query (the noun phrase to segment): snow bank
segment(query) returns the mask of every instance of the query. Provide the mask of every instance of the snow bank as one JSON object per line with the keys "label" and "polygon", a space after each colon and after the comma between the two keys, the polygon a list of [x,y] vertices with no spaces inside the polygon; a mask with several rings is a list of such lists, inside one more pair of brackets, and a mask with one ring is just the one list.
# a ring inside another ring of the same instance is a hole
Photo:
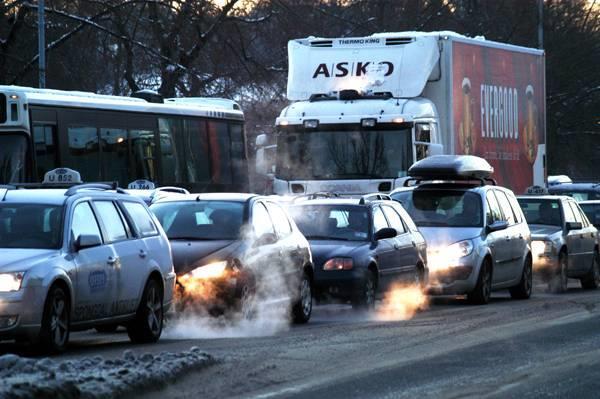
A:
{"label": "snow bank", "polygon": [[186,372],[202,368],[217,362],[211,355],[200,351],[198,347],[192,347],[190,350],[176,353],[164,352],[153,354],[148,353],[137,356],[130,350],[124,351],[122,358],[104,360],[101,356],[75,360],[55,361],[49,358],[37,359],[24,358],[11,354],[0,356],[0,398],[55,398],[59,399],[80,398],[107,398],[126,397],[134,392],[138,393],[142,390],[160,387]]}

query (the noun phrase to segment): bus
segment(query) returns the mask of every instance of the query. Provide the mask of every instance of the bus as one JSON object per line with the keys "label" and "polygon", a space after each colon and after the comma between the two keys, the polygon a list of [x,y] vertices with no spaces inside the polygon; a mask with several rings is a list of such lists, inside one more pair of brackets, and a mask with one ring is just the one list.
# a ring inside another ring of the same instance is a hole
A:
{"label": "bus", "polygon": [[70,168],[78,171],[84,181],[112,181],[124,186],[135,180],[148,181],[157,186],[179,186],[194,192],[217,191],[248,191],[248,165],[243,113],[238,104],[227,99],[192,98],[163,99],[155,93],[147,91],[138,92],[131,97],[104,95],[82,92],[52,90],[0,85],[0,185],[15,182],[40,182],[47,171],[60,167]]}

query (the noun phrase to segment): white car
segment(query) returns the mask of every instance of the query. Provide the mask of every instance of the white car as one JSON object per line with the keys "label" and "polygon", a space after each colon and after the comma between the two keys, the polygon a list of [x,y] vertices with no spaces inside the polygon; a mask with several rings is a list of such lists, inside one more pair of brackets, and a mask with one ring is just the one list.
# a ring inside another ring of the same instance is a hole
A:
{"label": "white car", "polygon": [[20,189],[8,186],[0,187],[0,339],[15,339],[40,343],[44,351],[59,352],[65,350],[71,331],[125,325],[132,342],[153,342],[158,340],[162,331],[164,313],[171,307],[175,278],[169,242],[163,230],[142,200],[110,185],[96,184],[82,184],[67,188]]}

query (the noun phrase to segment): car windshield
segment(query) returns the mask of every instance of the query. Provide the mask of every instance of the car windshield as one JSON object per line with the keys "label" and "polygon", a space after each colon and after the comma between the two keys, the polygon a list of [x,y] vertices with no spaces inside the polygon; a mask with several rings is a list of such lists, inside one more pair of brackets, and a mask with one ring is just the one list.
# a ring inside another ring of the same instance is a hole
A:
{"label": "car windshield", "polygon": [[366,208],[357,206],[335,205],[300,205],[290,207],[290,212],[298,227],[308,240],[313,239],[355,241],[364,241],[368,239],[369,235],[369,218]]}
{"label": "car windshield", "polygon": [[415,189],[415,190],[398,193],[392,196],[395,200],[400,201],[417,226],[422,227],[430,227],[434,226],[447,227],[483,227],[483,222],[482,201],[479,195],[472,192],[461,190],[436,190],[424,189],[426,190]]}
{"label": "car windshield", "polygon": [[358,130],[282,132],[278,138],[276,175],[284,179],[301,179],[316,180],[339,179],[375,178],[394,178],[406,176],[406,172],[412,161],[412,151],[410,143],[410,129],[398,130]]}
{"label": "car windshield", "polygon": [[600,225],[600,203],[596,204],[581,204],[580,202],[580,206],[590,221],[594,226],[599,227]]}
{"label": "car windshield", "polygon": [[201,201],[186,201],[168,202],[153,204],[150,208],[161,223],[169,239],[210,240],[233,240],[239,237],[241,228],[244,222],[244,214],[245,206],[244,202],[203,200]]}
{"label": "car windshield", "polygon": [[558,200],[538,199],[527,199],[519,198],[518,201],[524,214],[528,224],[535,224],[555,226],[562,226],[562,219],[560,207]]}
{"label": "car windshield", "polygon": [[40,204],[22,204],[0,203],[0,248],[52,249],[56,249],[60,247],[62,240],[62,230],[63,206]]}

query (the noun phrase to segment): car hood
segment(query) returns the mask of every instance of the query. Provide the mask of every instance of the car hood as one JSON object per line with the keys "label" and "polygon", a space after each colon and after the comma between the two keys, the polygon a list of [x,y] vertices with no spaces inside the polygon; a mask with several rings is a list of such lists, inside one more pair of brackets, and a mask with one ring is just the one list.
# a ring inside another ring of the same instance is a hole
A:
{"label": "car hood", "polygon": [[353,253],[360,247],[371,244],[366,241],[352,241],[330,240],[309,240],[311,250],[313,257],[313,261],[316,267],[320,267],[328,260],[335,257],[352,257]]}
{"label": "car hood", "polygon": [[38,263],[58,254],[60,250],[52,249],[33,249],[11,248],[2,248],[0,251],[0,272],[13,272],[24,271],[31,268]]}
{"label": "car hood", "polygon": [[483,228],[481,227],[419,227],[419,230],[425,238],[428,248],[442,248],[457,242],[481,236]]}
{"label": "car hood", "polygon": [[554,226],[534,224],[530,224],[529,227],[531,234],[533,240],[540,240],[548,237],[560,232],[562,232],[562,228],[559,226]]}
{"label": "car hood", "polygon": [[184,274],[198,267],[212,262],[226,260],[236,255],[236,251],[242,243],[238,240],[179,240],[170,240],[172,251],[175,272],[179,275]]}

